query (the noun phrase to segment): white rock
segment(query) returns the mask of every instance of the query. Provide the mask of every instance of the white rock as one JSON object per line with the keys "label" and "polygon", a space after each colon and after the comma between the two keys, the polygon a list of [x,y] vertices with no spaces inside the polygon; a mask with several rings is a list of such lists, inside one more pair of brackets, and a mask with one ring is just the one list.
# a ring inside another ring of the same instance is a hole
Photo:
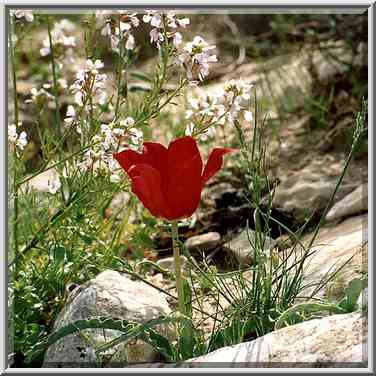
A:
{"label": "white rock", "polygon": [[267,365],[269,367],[283,368],[294,367],[334,367],[342,362],[344,367],[366,367],[367,357],[367,320],[360,312],[350,314],[336,315],[308,321],[272,332],[253,341],[219,349],[206,355],[189,360],[185,363],[191,363],[191,367],[201,367],[205,362],[207,367],[211,367],[214,363],[219,367],[231,367],[240,366],[247,367]]}
{"label": "white rock", "polygon": [[326,216],[326,221],[332,221],[355,214],[357,214],[368,210],[368,183],[360,186],[336,204],[331,208]]}
{"label": "white rock", "polygon": [[[164,296],[156,290],[146,284],[129,279],[126,275],[110,270],[101,273],[95,278],[79,289],[75,289],[70,299],[58,316],[54,326],[54,331],[74,321],[95,316],[102,316],[125,319],[135,322],[142,323],[161,316],[170,314],[171,311]],[[94,329],[83,332],[91,337],[89,342],[79,333],[69,335],[61,339],[48,349],[45,356],[44,367],[55,367],[59,365],[64,367],[91,366],[95,366],[98,360],[94,352],[95,347],[119,336],[121,332],[110,330]],[[128,362],[150,362],[155,360],[155,352],[150,345],[137,340],[137,342],[126,346],[121,344],[111,350],[107,354],[114,355],[111,361],[124,363],[128,357]],[[169,337],[173,336],[172,327],[160,326],[158,330],[164,335]]]}
{"label": "white rock", "polygon": [[48,182],[51,181],[55,181],[58,177],[57,171],[55,169],[51,168],[51,169],[45,171],[36,176],[28,181],[28,182],[24,184],[27,185],[31,188],[32,188],[38,192],[48,192],[49,190]]}
{"label": "white rock", "polygon": [[194,236],[190,237],[185,243],[186,246],[189,251],[203,251],[201,252],[209,251],[215,248],[220,244],[221,238],[220,234],[217,232],[207,232],[209,233]]}

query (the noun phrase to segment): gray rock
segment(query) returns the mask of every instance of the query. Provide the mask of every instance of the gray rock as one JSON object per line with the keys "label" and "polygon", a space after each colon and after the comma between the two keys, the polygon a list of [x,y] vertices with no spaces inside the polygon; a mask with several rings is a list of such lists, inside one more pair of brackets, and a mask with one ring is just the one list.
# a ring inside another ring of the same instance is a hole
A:
{"label": "gray rock", "polygon": [[[169,271],[175,273],[175,266],[174,257],[172,256],[170,257],[164,258],[157,261],[156,264],[161,267],[161,268]],[[186,269],[187,263],[188,261],[186,257],[182,255],[181,256],[181,267],[183,271]]]}
{"label": "gray rock", "polygon": [[253,341],[219,349],[206,355],[186,361],[192,367],[247,367],[267,365],[269,367],[281,368],[292,367],[333,367],[342,365],[344,367],[367,367],[367,319],[359,312],[349,314],[335,315],[319,319],[315,319],[281,329],[270,333]]}
{"label": "gray rock", "polygon": [[[303,223],[307,217],[309,217],[313,210],[317,210],[322,211],[326,206],[337,184],[340,170],[335,164],[331,165],[329,161],[323,160],[314,161],[302,169],[287,176],[281,176],[281,182],[276,188],[273,202],[273,206],[284,212],[292,214],[298,223]],[[342,185],[339,189],[337,196],[343,196],[352,191],[350,187]]]}
{"label": "gray rock", "polygon": [[[81,319],[97,316],[102,316],[125,319],[136,322],[142,323],[161,316],[170,314],[171,311],[164,296],[156,290],[146,284],[129,279],[126,275],[114,271],[108,270],[101,273],[94,279],[74,290],[72,295],[65,306],[56,319],[54,326],[54,330]],[[44,367],[52,367],[61,366],[66,367],[95,366],[99,360],[96,356],[94,351],[96,347],[119,336],[121,332],[110,330],[95,329],[69,335],[59,340],[47,350],[44,361]],[[106,352],[106,359],[111,358],[111,362],[133,363],[138,362],[151,362],[155,360],[155,352],[149,344],[139,341],[126,345],[120,344]],[[172,327],[161,326],[156,329],[162,334],[170,338],[174,335]]]}
{"label": "gray rock", "polygon": [[195,236],[189,238],[185,243],[186,246],[189,251],[200,251],[204,252],[209,251],[215,248],[220,244],[221,238],[220,234],[217,232],[210,232],[208,233]]}
{"label": "gray rock", "polygon": [[[302,294],[305,296],[309,295],[317,286],[320,280],[328,277],[327,273],[331,274],[341,266],[345,265],[335,277],[333,280],[326,284],[317,296],[325,296],[333,300],[338,300],[342,298],[346,287],[351,280],[362,277],[367,270],[367,260],[368,238],[367,230],[368,224],[368,216],[366,214],[358,216],[351,217],[335,226],[326,225],[321,228],[311,250],[315,252],[307,261],[305,265],[305,283],[307,287]],[[313,234],[308,234],[302,238],[302,243],[308,246]]]}
{"label": "gray rock", "polygon": [[360,213],[368,210],[368,184],[363,184],[346,196],[342,200],[337,203],[331,208],[326,216],[326,221],[332,221],[352,215]]}
{"label": "gray rock", "polygon": [[238,261],[240,265],[252,265],[253,261],[254,247],[258,244],[264,243],[263,244],[262,250],[266,256],[269,256],[270,252],[276,244],[276,241],[272,238],[262,233],[262,237],[258,236],[256,239],[256,232],[250,229],[244,229],[231,240],[224,245],[225,249],[233,254]]}

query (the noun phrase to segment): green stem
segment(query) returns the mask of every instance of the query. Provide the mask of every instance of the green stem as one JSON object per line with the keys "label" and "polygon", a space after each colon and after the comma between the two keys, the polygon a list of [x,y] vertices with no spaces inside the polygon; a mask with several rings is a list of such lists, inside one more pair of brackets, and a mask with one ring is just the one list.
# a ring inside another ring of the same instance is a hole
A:
{"label": "green stem", "polygon": [[178,241],[178,225],[177,221],[172,221],[172,232],[173,248],[173,252],[175,267],[176,281],[178,300],[178,306],[180,313],[185,314],[185,310],[184,293],[182,276],[181,267],[181,262],[179,246]]}
{"label": "green stem", "polygon": [[56,70],[56,66],[54,56],[54,49],[52,39],[51,31],[50,18],[48,17],[47,25],[50,51],[50,59],[52,68],[53,80],[54,93],[55,105],[55,121],[57,129],[57,131],[59,139],[60,139],[61,135],[60,122],[60,110],[58,96],[57,74]]}
{"label": "green stem", "polygon": [[[119,51],[117,65],[117,98],[115,108],[115,119],[117,120],[119,116],[120,105],[121,95],[122,97],[121,88],[121,84],[123,65],[123,46],[124,42],[123,35],[122,32],[120,36],[119,47]],[[120,16],[119,14],[118,25],[120,31]]]}

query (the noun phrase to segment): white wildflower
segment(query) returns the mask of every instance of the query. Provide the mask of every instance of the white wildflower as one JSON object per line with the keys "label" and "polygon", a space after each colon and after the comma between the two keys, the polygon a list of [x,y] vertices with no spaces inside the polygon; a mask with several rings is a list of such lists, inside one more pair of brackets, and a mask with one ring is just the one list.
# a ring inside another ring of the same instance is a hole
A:
{"label": "white wildflower", "polygon": [[[23,150],[26,146],[28,142],[27,141],[27,133],[23,130],[19,135],[17,132],[17,127],[13,124],[12,124],[8,126],[8,139],[11,143],[15,144],[18,149]],[[22,122],[18,122],[18,127],[22,126]]]}
{"label": "white wildflower", "polygon": [[66,117],[63,121],[69,125],[70,125],[74,122],[76,117],[76,113],[74,107],[75,106],[69,105],[67,108]]}
{"label": "white wildflower", "polygon": [[140,130],[136,128],[131,128],[129,131],[129,136],[130,142],[129,146],[131,150],[139,151],[141,149],[143,142],[143,132]]}
{"label": "white wildflower", "polygon": [[13,143],[15,143],[17,140],[18,136],[16,126],[13,124],[12,124],[8,126],[8,140]]}
{"label": "white wildflower", "polygon": [[253,119],[253,115],[251,111],[245,111],[243,112],[244,118],[245,120],[249,122],[251,122]]}
{"label": "white wildflower", "polygon": [[127,38],[126,45],[125,43],[125,48],[128,50],[133,50],[135,47],[135,40],[132,34],[129,34]]}
{"label": "white wildflower", "polygon": [[160,48],[160,44],[165,40],[165,37],[172,41],[172,42],[176,49],[182,42],[182,37],[180,33],[176,32],[176,29],[179,27],[185,28],[191,21],[187,18],[183,18],[179,19],[174,12],[170,11],[166,14],[163,14],[156,11],[148,11],[143,17],[143,21],[150,24],[153,28],[150,32],[150,39],[152,43],[156,43],[157,47]]}
{"label": "white wildflower", "polygon": [[[63,19],[56,23],[51,31],[51,37],[52,43],[56,51],[58,51],[56,56],[57,64],[61,67],[63,66],[63,62],[66,63],[74,63],[74,50],[73,50],[76,46],[76,42],[75,37],[68,34],[73,32],[76,28],[74,24],[70,21],[66,19]],[[49,37],[46,37],[42,42],[43,47],[40,50],[40,55],[44,57],[49,55],[51,53],[50,42]]]}
{"label": "white wildflower", "polygon": [[29,10],[15,10],[13,14],[17,19],[24,18],[28,22],[32,22],[34,19],[33,11]]}
{"label": "white wildflower", "polygon": [[207,128],[200,136],[200,139],[203,141],[205,141],[209,139],[214,137],[216,133],[216,130],[214,126]]}
{"label": "white wildflower", "polygon": [[111,27],[110,23],[106,23],[104,27],[101,30],[101,35],[104,36],[110,36],[111,34]]}
{"label": "white wildflower", "polygon": [[135,122],[134,118],[130,117],[128,117],[125,119],[120,121],[120,125],[127,127],[130,127],[134,125],[135,123]]}
{"label": "white wildflower", "polygon": [[164,38],[163,34],[158,30],[160,29],[155,28],[150,31],[150,39],[152,43],[154,43],[161,44],[159,43],[163,42]]}
{"label": "white wildflower", "polygon": [[74,99],[75,103],[81,107],[84,105],[86,99],[90,96],[93,98],[93,102],[94,108],[97,104],[104,105],[107,99],[107,94],[105,90],[105,83],[107,79],[107,74],[100,74],[99,70],[103,68],[104,66],[103,62],[99,60],[94,61],[94,62],[90,59],[88,59],[85,64],[84,68],[80,69],[76,74],[76,79],[70,88],[74,94]]}
{"label": "white wildflower", "polygon": [[175,32],[177,33],[174,33],[173,39],[173,43],[175,47],[177,47],[181,45],[182,43],[182,36],[179,32]]}
{"label": "white wildflower", "polygon": [[194,131],[195,125],[193,123],[189,123],[186,128],[185,131],[185,135],[188,136],[192,136]]}
{"label": "white wildflower", "polygon": [[187,74],[188,79],[192,80],[196,75],[202,81],[205,77],[209,75],[210,63],[216,62],[217,58],[214,51],[216,47],[214,46],[210,46],[201,36],[196,36],[192,42],[187,43],[184,47],[182,52],[178,56],[178,61],[186,68]]}
{"label": "white wildflower", "polygon": [[80,91],[78,91],[74,96],[74,100],[77,105],[81,107],[83,106],[83,93]]}
{"label": "white wildflower", "polygon": [[23,150],[27,144],[27,135],[25,131],[22,131],[20,134],[16,143],[17,147],[21,150]]}

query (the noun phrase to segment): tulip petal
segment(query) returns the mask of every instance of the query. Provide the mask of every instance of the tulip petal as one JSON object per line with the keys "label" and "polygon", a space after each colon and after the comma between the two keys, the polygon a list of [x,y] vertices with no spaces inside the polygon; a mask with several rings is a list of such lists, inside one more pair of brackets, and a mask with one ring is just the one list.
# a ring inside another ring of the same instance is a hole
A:
{"label": "tulip petal", "polygon": [[228,148],[216,148],[212,150],[210,154],[202,175],[202,186],[204,186],[209,179],[213,176],[220,170],[223,165],[223,156],[228,153],[237,151],[236,149]]}
{"label": "tulip petal", "polygon": [[168,206],[170,210],[171,219],[176,219],[190,216],[197,208],[199,204],[201,195],[201,176],[203,165],[200,153],[195,140],[189,136],[185,136],[174,141],[169,145],[168,152],[167,174],[163,184],[163,193],[167,200]]}
{"label": "tulip petal", "polygon": [[153,167],[158,170],[161,176],[163,180],[163,173],[166,167],[167,161],[167,157],[168,151],[166,147],[161,144],[157,143],[149,142],[145,142],[144,145],[143,154],[145,157],[145,164],[149,164]]}
{"label": "tulip petal", "polygon": [[132,182],[132,190],[144,205],[150,212],[153,215],[157,217],[165,217],[165,200],[162,193],[161,186],[162,186],[160,173],[154,168],[147,164],[136,164],[129,169],[128,174]]}
{"label": "tulip petal", "polygon": [[132,150],[124,150],[123,152],[117,153],[113,155],[114,157],[125,171],[128,173],[129,169],[134,165],[137,164],[144,163],[144,157],[143,155]]}
{"label": "tulip petal", "polygon": [[132,150],[125,150],[119,153],[114,154],[114,158],[118,161],[122,168],[127,172],[133,165],[138,164],[148,164],[155,168],[161,172],[163,168],[167,162],[167,149],[162,145],[158,143],[148,142],[144,142],[143,153],[139,153]]}

